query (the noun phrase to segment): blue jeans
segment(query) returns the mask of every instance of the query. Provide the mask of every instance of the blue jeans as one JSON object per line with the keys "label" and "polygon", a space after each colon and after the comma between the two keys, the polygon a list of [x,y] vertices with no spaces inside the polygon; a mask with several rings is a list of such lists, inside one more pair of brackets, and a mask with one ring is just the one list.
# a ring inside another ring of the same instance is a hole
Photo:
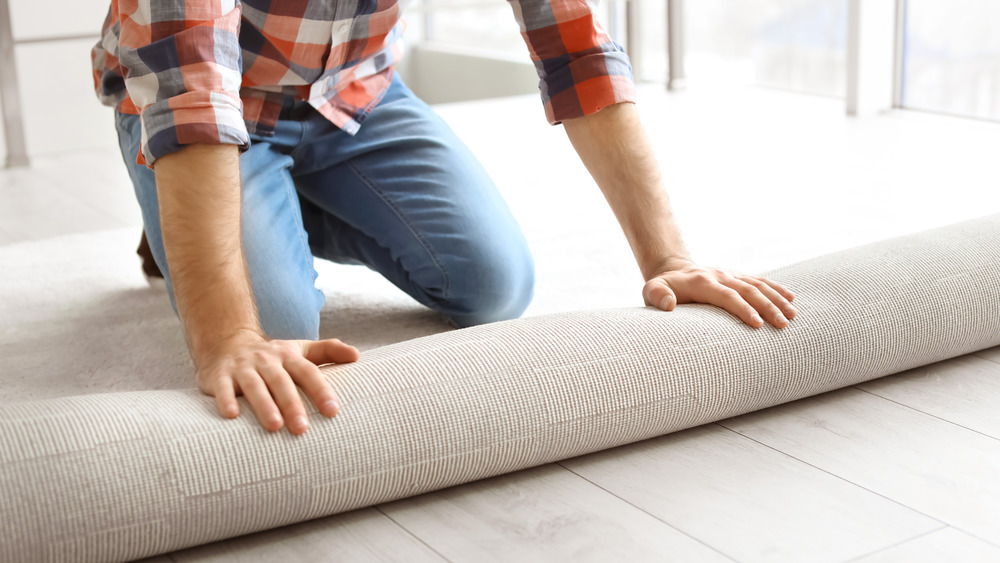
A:
{"label": "blue jeans", "polygon": [[[519,227],[486,171],[444,122],[396,77],[384,98],[354,137],[342,132],[304,102],[287,101],[273,137],[251,136],[253,146],[241,156],[242,196],[242,240],[262,327],[272,339],[316,339],[325,296],[315,286],[314,256],[345,264],[363,264],[378,272],[417,301],[445,315],[454,324],[461,327],[520,317],[533,297],[534,264]],[[116,122],[121,148],[142,213],[149,246],[174,298],[162,239],[154,173],[135,161],[140,141],[140,119],[136,116],[117,113]]]}

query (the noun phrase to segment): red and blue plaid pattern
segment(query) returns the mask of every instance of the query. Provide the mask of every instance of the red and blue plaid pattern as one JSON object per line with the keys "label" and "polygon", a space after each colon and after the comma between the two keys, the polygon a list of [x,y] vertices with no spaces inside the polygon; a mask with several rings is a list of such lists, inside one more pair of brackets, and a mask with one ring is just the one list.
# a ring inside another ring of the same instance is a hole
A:
{"label": "red and blue plaid pattern", "polygon": [[[101,100],[123,112],[142,115],[142,150],[138,160],[147,164],[188,144],[223,143],[249,147],[249,132],[266,136],[274,129],[285,95],[308,101],[331,122],[350,134],[355,133],[390,85],[394,65],[402,56],[400,41],[405,26],[401,16],[406,0],[112,0],[101,39],[92,52],[95,87]],[[547,117],[552,123],[593,113],[606,106],[633,100],[633,82],[627,56],[598,25],[593,7],[585,0],[509,0],[541,80],[540,86]]]}

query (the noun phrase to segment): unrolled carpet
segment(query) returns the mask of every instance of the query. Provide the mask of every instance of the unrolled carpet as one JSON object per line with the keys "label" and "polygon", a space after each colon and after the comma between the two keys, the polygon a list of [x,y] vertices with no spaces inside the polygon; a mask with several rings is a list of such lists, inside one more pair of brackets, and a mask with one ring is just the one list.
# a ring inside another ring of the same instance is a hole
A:
{"label": "unrolled carpet", "polygon": [[748,328],[720,309],[699,305],[680,306],[672,315],[649,309],[612,309],[535,317],[433,335],[372,350],[361,363],[323,368],[342,398],[342,414],[327,422],[311,412],[313,424],[307,435],[269,434],[258,427],[247,407],[236,421],[220,420],[210,399],[194,391],[141,391],[88,395],[6,405],[0,412],[0,500],[4,521],[0,533],[0,560],[65,561],[122,560],[147,556],[378,503],[636,441],[782,403],[1000,344],[1000,219],[998,215],[820,257],[764,274],[795,289],[799,316],[786,330]]}

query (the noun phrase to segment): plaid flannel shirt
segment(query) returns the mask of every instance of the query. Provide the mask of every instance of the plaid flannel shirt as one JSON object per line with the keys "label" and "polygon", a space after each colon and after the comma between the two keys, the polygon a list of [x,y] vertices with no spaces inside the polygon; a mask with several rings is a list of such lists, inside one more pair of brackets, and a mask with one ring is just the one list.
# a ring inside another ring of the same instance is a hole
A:
{"label": "plaid flannel shirt", "polygon": [[[352,135],[383,96],[393,77],[393,64],[402,57],[400,41],[405,26],[400,14],[409,0],[124,0],[112,0],[100,42],[91,51],[95,86],[100,101],[122,112],[142,115],[142,148],[137,161],[151,166],[156,159],[189,144],[235,144],[246,150],[250,133],[266,136],[273,132],[285,95],[307,101],[332,123]],[[552,123],[593,113],[609,105],[633,100],[634,87],[627,55],[601,28],[589,0],[508,0],[537,70],[547,119]]]}

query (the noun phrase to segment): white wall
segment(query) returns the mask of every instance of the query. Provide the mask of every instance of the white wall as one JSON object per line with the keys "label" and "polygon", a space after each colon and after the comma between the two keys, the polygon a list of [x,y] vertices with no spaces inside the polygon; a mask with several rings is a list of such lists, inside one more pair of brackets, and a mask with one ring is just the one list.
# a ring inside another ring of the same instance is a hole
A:
{"label": "white wall", "polygon": [[0,113],[0,167],[2,167],[6,161],[7,152],[6,151],[6,146],[5,135],[1,133],[3,132],[4,122],[2,113]]}
{"label": "white wall", "polygon": [[[20,44],[15,50],[22,97],[21,101],[28,155],[33,156],[72,149],[100,146],[117,146],[112,108],[103,106],[95,97],[89,59],[93,39]],[[59,68],[59,73],[49,72],[50,68]]]}
{"label": "white wall", "polygon": [[43,2],[36,0],[9,0],[15,40],[88,34],[98,35],[110,4],[110,0],[58,0]]}
{"label": "white wall", "polygon": [[15,53],[27,150],[30,157],[72,149],[97,146],[116,146],[112,109],[100,105],[95,96],[90,65],[90,49],[97,40],[109,5],[108,0],[58,0],[54,2],[39,2],[35,0],[10,0],[13,35],[16,42]]}
{"label": "white wall", "polygon": [[505,56],[494,51],[477,51],[469,48],[423,42],[409,47],[398,68],[401,77],[420,98],[430,104],[538,93],[538,76],[528,56]]}

